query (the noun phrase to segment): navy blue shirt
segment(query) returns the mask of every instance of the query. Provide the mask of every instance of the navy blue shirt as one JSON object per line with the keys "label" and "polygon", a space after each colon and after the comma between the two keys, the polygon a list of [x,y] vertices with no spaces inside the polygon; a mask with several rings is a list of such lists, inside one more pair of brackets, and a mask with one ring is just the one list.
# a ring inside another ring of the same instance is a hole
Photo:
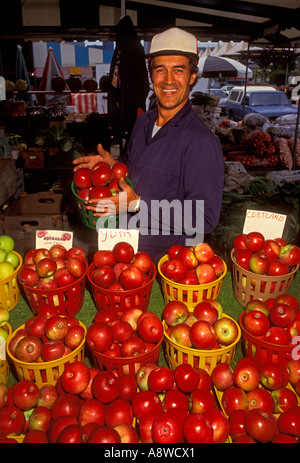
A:
{"label": "navy blue shirt", "polygon": [[[171,233],[164,234],[161,220],[156,220],[150,225],[157,202],[153,204],[153,199],[161,202],[165,199],[169,202],[176,201],[192,200],[193,204],[192,230],[196,225],[195,206],[195,200],[204,200],[204,233],[211,233],[218,223],[222,198],[224,174],[224,168],[222,148],[217,138],[193,110],[189,100],[185,106],[152,137],[153,127],[157,118],[157,109],[142,114],[137,120],[131,135],[127,153],[129,176],[136,192],[147,205],[149,213],[147,234],[144,227],[140,228],[139,250],[148,251],[155,263],[167,252],[170,245],[178,243],[185,245],[188,234],[189,238],[191,231],[186,232],[187,226],[180,231],[174,225],[174,218],[171,213]],[[162,213],[162,223],[164,218]]]}

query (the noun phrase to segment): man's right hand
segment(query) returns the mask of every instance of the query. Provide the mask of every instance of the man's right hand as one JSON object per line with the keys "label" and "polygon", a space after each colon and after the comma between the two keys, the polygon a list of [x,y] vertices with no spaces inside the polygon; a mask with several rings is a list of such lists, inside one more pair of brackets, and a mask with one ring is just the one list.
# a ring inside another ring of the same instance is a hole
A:
{"label": "man's right hand", "polygon": [[117,161],[108,151],[104,150],[104,149],[101,144],[97,144],[97,149],[98,155],[95,155],[83,156],[79,158],[73,160],[73,164],[75,165],[74,170],[75,171],[83,167],[87,168],[92,169],[97,162],[99,162],[103,161],[110,165],[110,166],[114,165]]}

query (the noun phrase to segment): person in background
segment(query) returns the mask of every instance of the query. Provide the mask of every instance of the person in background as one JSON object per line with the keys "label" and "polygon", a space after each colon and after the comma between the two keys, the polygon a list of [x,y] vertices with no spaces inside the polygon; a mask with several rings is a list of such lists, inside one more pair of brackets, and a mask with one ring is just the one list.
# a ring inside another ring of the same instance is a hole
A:
{"label": "person in background", "polygon": [[[119,182],[122,192],[126,193],[126,206],[132,215],[141,212],[143,204],[143,213],[148,214],[148,226],[140,227],[139,249],[148,252],[156,265],[172,244],[185,245],[197,228],[203,226],[205,235],[212,232],[218,223],[222,198],[224,174],[223,155],[221,145],[215,136],[193,110],[189,98],[190,87],[196,82],[198,58],[197,41],[195,36],[175,27],[153,36],[148,56],[150,76],[157,101],[157,107],[139,116],[132,131],[126,154],[129,178],[133,185],[133,189],[122,177]],[[183,205],[187,202],[192,205],[188,212],[182,207],[182,225],[185,221],[189,224],[183,229],[177,229],[178,216],[171,216],[169,231],[164,230],[165,213],[157,214],[157,207],[163,200],[168,204],[178,201]],[[74,160],[75,170],[84,166],[91,168],[100,160],[106,161],[111,166],[117,161],[98,144],[98,155],[84,157]],[[197,200],[204,200],[203,220],[202,225],[197,223]],[[104,213],[97,211],[96,201],[87,201],[86,205],[97,217]],[[118,195],[108,198],[116,204],[116,213],[119,212]]]}

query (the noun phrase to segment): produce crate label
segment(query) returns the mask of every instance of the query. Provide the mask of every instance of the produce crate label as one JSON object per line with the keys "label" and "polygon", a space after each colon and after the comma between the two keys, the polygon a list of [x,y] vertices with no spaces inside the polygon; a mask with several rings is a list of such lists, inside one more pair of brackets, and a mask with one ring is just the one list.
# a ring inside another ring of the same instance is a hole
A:
{"label": "produce crate label", "polygon": [[258,231],[262,233],[266,239],[273,239],[278,237],[282,237],[287,216],[286,215],[274,212],[256,210],[252,210],[248,209],[246,212],[245,222],[244,223],[243,233],[247,234],[254,231]]}
{"label": "produce crate label", "polygon": [[101,229],[101,227],[98,231],[98,249],[112,250],[116,243],[121,241],[130,243],[133,247],[135,254],[138,250],[139,234],[139,230],[133,229]]}
{"label": "produce crate label", "polygon": [[39,248],[44,248],[49,249],[55,244],[62,244],[68,251],[73,245],[73,232],[69,231],[53,230],[37,230],[35,240],[36,245],[36,249]]}

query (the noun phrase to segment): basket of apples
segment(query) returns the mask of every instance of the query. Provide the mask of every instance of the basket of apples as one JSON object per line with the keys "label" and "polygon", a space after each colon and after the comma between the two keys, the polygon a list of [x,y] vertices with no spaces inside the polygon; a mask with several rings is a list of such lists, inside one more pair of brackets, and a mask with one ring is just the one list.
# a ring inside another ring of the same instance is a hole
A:
{"label": "basket of apples", "polygon": [[84,354],[86,334],[86,328],[82,322],[72,315],[63,317],[58,315],[55,308],[46,304],[39,307],[37,314],[27,320],[27,322],[11,333],[7,340],[6,351],[14,366],[17,376],[19,380],[30,380],[36,383],[40,389],[44,384],[50,384],[55,385],[59,377],[63,372],[66,366],[73,362],[84,360]]}
{"label": "basket of apples", "polygon": [[[77,203],[77,209],[80,219],[84,225],[95,230],[97,222],[101,227],[108,228],[110,221],[109,217],[95,217],[92,211],[86,209],[85,202],[90,199],[103,199],[117,194],[121,191],[118,184],[121,177],[125,177],[130,186],[133,186],[131,181],[127,178],[128,172],[127,166],[123,162],[118,162],[111,167],[105,161],[100,161],[91,169],[84,167],[80,167],[74,174],[73,180],[71,185],[71,189]],[[118,215],[113,219],[116,226],[118,222]]]}
{"label": "basket of apples", "polygon": [[148,363],[157,364],[159,359],[160,349],[164,336],[163,324],[156,314],[136,308],[128,309],[121,314],[112,309],[107,308],[97,312],[92,324],[87,328],[86,342],[92,354],[96,368],[102,371],[106,371],[114,373],[118,377],[126,375],[135,375],[143,365]]}
{"label": "basket of apples", "polygon": [[55,308],[59,315],[76,315],[82,307],[88,266],[85,253],[82,248],[74,247],[67,250],[62,244],[54,244],[50,249],[42,248],[32,249],[27,252],[24,258],[24,262],[18,273],[18,279],[23,289],[30,307],[35,315],[41,305],[48,304]]}
{"label": "basket of apples", "polygon": [[190,312],[186,304],[180,301],[171,301],[165,305],[162,315],[164,330],[165,352],[168,363],[171,369],[175,369],[179,364],[186,363],[191,365],[195,368],[201,368],[210,373],[219,362],[231,364],[235,353],[236,346],[240,339],[241,335],[241,330],[238,324],[234,319],[223,313],[223,308],[219,301],[213,299],[200,301],[194,308],[193,312]]}
{"label": "basket of apples", "polygon": [[234,443],[297,443],[299,438],[299,431],[298,426],[300,422],[299,415],[300,400],[293,388],[290,379],[293,375],[286,366],[267,361],[259,366],[253,359],[243,358],[237,362],[234,368],[225,364],[220,364],[216,366],[211,375],[211,382],[220,407],[229,422],[229,436]]}
{"label": "basket of apples", "polygon": [[17,275],[22,263],[22,257],[14,249],[14,241],[12,237],[8,235],[1,235],[0,238],[0,307],[10,310],[14,308],[18,304],[20,296],[20,290],[17,281]]}
{"label": "basket of apples", "polygon": [[244,355],[255,359],[259,365],[267,361],[284,365],[292,358],[293,350],[297,348],[295,341],[300,334],[300,318],[299,301],[294,295],[282,294],[275,298],[271,298],[267,301],[255,300],[250,301],[246,304],[245,309],[241,314],[238,321],[242,331],[242,344]]}
{"label": "basket of apples", "polygon": [[9,364],[6,358],[6,342],[12,331],[11,325],[9,323],[9,312],[5,307],[0,307],[0,384],[6,384],[8,380],[9,376]]}
{"label": "basket of apples", "polygon": [[180,245],[174,245],[169,248],[167,254],[161,258],[158,264],[158,271],[160,275],[165,303],[175,300],[185,302],[191,311],[202,299],[217,299],[225,276],[227,272],[227,267],[225,261],[220,257],[216,255],[210,246],[206,243],[201,243],[193,247],[187,247]]}
{"label": "basket of apples", "polygon": [[279,295],[284,294],[288,291],[299,268],[300,260],[300,248],[293,244],[288,244],[283,238],[269,239],[265,239],[262,233],[254,231],[247,234],[240,234],[235,237],[233,244],[233,248],[231,252],[232,268],[233,288],[236,299],[244,307],[250,299],[259,299],[264,301],[270,298],[275,298]]}
{"label": "basket of apples", "polygon": [[146,311],[148,307],[154,280],[156,276],[156,268],[150,256],[145,252],[139,251],[135,253],[133,246],[129,243],[120,241],[114,245],[113,250],[98,250],[93,256],[93,261],[90,265],[88,271],[88,279],[91,284],[94,299],[97,310],[108,308],[121,312],[133,307]]}

